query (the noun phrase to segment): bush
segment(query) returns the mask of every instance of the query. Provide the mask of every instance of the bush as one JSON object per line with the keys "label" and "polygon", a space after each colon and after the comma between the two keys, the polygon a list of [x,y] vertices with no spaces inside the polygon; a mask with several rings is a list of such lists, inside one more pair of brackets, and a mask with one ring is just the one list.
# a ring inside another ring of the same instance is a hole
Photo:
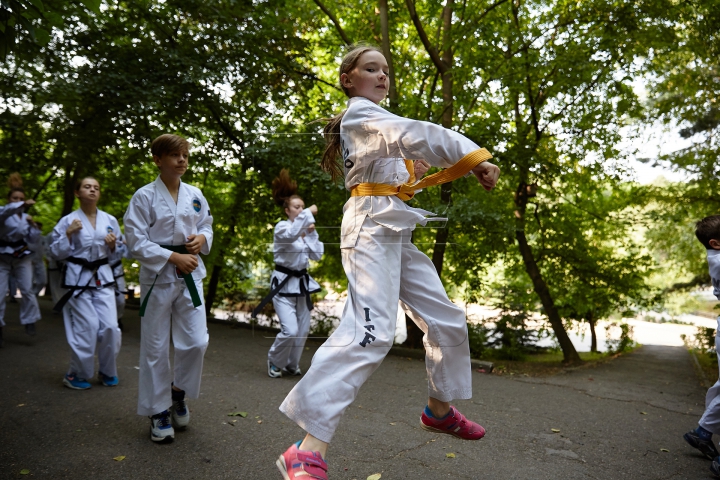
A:
{"label": "bush", "polygon": [[487,328],[480,324],[474,324],[468,323],[467,325],[470,354],[472,358],[481,358],[485,352],[487,347]]}
{"label": "bush", "polygon": [[[637,344],[632,337],[633,333],[633,327],[632,327],[626,323],[612,322],[605,327],[606,331],[606,341],[608,349],[608,353],[621,353],[631,351]],[[611,339],[611,330],[616,328],[620,328],[620,334],[618,339]]]}
{"label": "bush", "polygon": [[329,337],[335,328],[335,324],[341,320],[336,316],[332,315],[316,308],[313,312],[313,316],[311,320],[311,327],[309,333],[309,337],[318,337],[325,338]]}

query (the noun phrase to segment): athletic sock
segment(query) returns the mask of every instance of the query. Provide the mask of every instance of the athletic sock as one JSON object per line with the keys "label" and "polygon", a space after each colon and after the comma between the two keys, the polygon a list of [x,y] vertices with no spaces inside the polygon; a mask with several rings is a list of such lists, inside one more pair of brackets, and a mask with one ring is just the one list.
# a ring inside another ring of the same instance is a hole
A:
{"label": "athletic sock", "polygon": [[699,426],[695,429],[695,433],[703,440],[710,440],[712,437],[713,433],[705,429],[701,426]]}
{"label": "athletic sock", "polygon": [[173,402],[174,401],[179,401],[184,400],[185,395],[185,391],[176,391],[175,389],[171,389],[171,394]]}
{"label": "athletic sock", "polygon": [[449,412],[444,416],[440,418],[435,417],[432,412],[428,405],[427,407],[426,405],[424,412],[428,417],[438,420],[442,420],[446,418],[450,415],[451,412]]}

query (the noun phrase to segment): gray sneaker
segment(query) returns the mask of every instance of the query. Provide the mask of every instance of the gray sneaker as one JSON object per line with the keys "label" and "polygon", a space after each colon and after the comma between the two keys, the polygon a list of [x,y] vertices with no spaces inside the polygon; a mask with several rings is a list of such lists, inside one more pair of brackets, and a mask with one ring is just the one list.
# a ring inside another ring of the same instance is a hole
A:
{"label": "gray sneaker", "polygon": [[694,430],[689,431],[683,437],[688,444],[693,447],[697,449],[710,460],[714,459],[720,455],[717,450],[712,439],[706,440],[702,439]]}
{"label": "gray sneaker", "polygon": [[172,422],[175,427],[179,429],[183,429],[187,427],[190,420],[190,416],[189,409],[184,399],[179,400],[173,400],[173,404],[171,408],[172,414]]}
{"label": "gray sneaker", "polygon": [[151,440],[155,442],[171,442],[174,438],[174,430],[171,424],[169,412],[166,410],[158,414],[149,417],[151,420]]}
{"label": "gray sneaker", "polygon": [[286,367],[282,369],[282,373],[283,375],[294,376],[298,376],[302,375],[302,372],[299,366],[295,367]]}
{"label": "gray sneaker", "polygon": [[268,360],[268,375],[272,378],[278,378],[282,377],[282,371]]}

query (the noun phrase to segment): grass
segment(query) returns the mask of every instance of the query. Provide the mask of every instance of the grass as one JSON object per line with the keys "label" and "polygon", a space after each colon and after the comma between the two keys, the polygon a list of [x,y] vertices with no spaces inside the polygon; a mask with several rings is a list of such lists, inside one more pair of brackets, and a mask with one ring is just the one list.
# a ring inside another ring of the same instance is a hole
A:
{"label": "grass", "polygon": [[718,368],[717,357],[715,353],[702,352],[702,351],[698,349],[688,348],[689,352],[697,358],[702,374],[700,376],[702,382],[706,388],[708,388],[713,385],[718,378]]}
{"label": "grass", "polygon": [[493,374],[500,375],[541,376],[553,375],[571,369],[592,367],[613,360],[622,354],[616,354],[583,352],[578,352],[584,363],[580,365],[569,366],[562,363],[563,359],[562,352],[546,352],[538,354],[528,354],[524,360],[494,360],[490,359],[494,364]]}

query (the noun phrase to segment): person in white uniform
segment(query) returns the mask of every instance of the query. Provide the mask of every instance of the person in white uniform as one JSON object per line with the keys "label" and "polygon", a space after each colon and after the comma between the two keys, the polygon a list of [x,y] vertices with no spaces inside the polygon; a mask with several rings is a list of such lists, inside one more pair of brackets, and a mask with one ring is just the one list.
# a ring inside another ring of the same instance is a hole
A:
{"label": "person in white uniform", "polygon": [[35,222],[36,236],[36,240],[29,247],[32,251],[31,255],[30,255],[33,267],[33,283],[32,292],[37,297],[47,284],[47,273],[45,263],[45,259],[47,246],[45,239],[42,235],[42,224],[39,222]]}
{"label": "person in white uniform", "polygon": [[[209,254],[212,243],[212,218],[207,201],[199,189],[182,182],[181,178],[188,166],[189,143],[181,136],[166,134],[154,139],[151,148],[153,160],[161,172],[154,182],[141,188],[134,194],[124,217],[125,234],[130,255],[140,263],[141,305],[141,336],[138,402],[138,414],[151,417],[151,439],[157,442],[174,440],[175,428],[184,428],[189,424],[190,414],[184,398],[199,398],[203,361],[209,338],[203,301],[202,281],[207,271],[198,253]],[[175,352],[173,373],[170,369],[169,349],[171,334]]]}
{"label": "person in white uniform", "polygon": [[10,189],[8,196],[8,203],[0,209],[0,291],[3,295],[0,299],[0,346],[4,344],[3,339],[4,316],[6,306],[5,295],[8,290],[11,275],[16,279],[17,287],[21,291],[20,308],[20,323],[25,326],[25,332],[33,337],[36,333],[36,323],[41,317],[36,296],[32,293],[33,272],[30,245],[36,242],[39,232],[34,226],[33,219],[25,212],[36,202],[31,199],[26,200],[21,178],[19,174],[13,173],[8,182]]}
{"label": "person in white uniform", "polygon": [[[470,440],[482,438],[486,432],[481,426],[468,420],[448,402],[471,397],[471,372],[465,313],[449,300],[432,262],[409,241],[416,224],[426,225],[432,213],[406,206],[402,200],[411,198],[417,190],[473,173],[485,189],[491,190],[497,182],[499,169],[487,161],[492,156],[464,136],[434,124],[406,119],[392,114],[377,105],[385,97],[388,85],[386,60],[377,48],[356,46],[344,57],[340,70],[341,86],[350,98],[347,110],[330,121],[324,130],[328,145],[322,161],[323,168],[336,178],[344,173],[335,158],[342,156],[346,187],[352,194],[344,208],[340,242],[343,266],[348,279],[348,297],[339,326],[314,356],[309,370],[286,397],[279,409],[308,433],[303,440],[291,446],[276,462],[284,478],[327,478],[327,465],[324,460],[329,443],[345,410],[354,400],[360,387],[380,364],[392,346],[399,299],[410,310],[412,318],[424,332],[429,399],[420,419],[421,428]],[[414,183],[411,159],[422,159],[445,170]]]}
{"label": "person in white uniform", "polygon": [[55,306],[55,311],[62,311],[68,343],[71,350],[71,362],[62,383],[67,387],[78,390],[91,389],[88,379],[94,377],[95,355],[96,350],[99,366],[98,379],[103,385],[111,387],[118,384],[116,359],[121,347],[121,334],[117,322],[114,292],[114,278],[107,258],[116,248],[116,240],[119,228],[116,218],[96,207],[100,197],[100,185],[96,179],[87,176],[78,182],[74,194],[79,200],[80,208],[60,219],[53,231],[49,254],[57,261],[64,262],[62,287],[67,290]]}
{"label": "person in white uniform", "polygon": [[117,316],[118,324],[121,331],[125,329],[122,323],[122,319],[124,315],[126,300],[127,288],[125,280],[125,274],[122,262],[122,258],[129,258],[129,251],[126,244],[125,238],[120,232],[116,241],[116,249],[109,258],[110,266],[113,271],[115,282],[115,292]]}
{"label": "person in white uniform", "polygon": [[[720,455],[712,439],[713,434],[720,434],[720,379],[713,386],[708,389],[705,400],[705,409],[698,423],[698,427],[684,434],[685,441],[705,455],[708,459],[712,460],[711,469],[715,475],[720,476]],[[697,238],[706,249],[708,266],[714,295],[720,300],[720,215],[713,215],[703,219],[696,223],[695,233]],[[716,352],[720,366],[720,317],[719,315],[715,341]]]}
{"label": "person in white uniform", "polygon": [[253,319],[270,299],[280,322],[281,329],[268,353],[268,375],[276,379],[284,375],[302,375],[299,363],[310,326],[312,305],[311,294],[321,291],[319,284],[307,273],[310,260],[319,260],[324,252],[324,244],[320,241],[315,226],[316,205],[304,208],[304,202],[297,194],[297,183],[291,180],[288,170],[282,169],[279,176],[272,181],[272,194],[277,205],[282,207],[288,218],[277,223],[274,230],[274,242],[273,246],[275,266],[271,279],[271,292],[253,311]]}

